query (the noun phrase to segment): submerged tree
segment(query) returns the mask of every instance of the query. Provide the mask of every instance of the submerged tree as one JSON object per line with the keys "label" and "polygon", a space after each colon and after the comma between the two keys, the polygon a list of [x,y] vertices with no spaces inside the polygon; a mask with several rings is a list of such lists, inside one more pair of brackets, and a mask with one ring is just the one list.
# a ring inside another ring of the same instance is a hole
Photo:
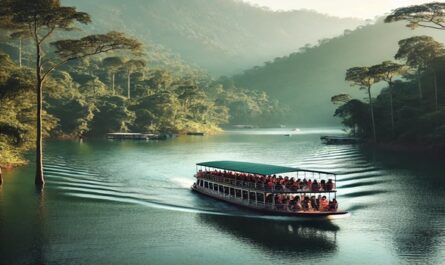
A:
{"label": "submerged tree", "polygon": [[[399,48],[396,55],[395,54],[395,59],[400,59],[405,60],[406,64],[412,68],[416,69],[416,73],[417,77],[419,98],[422,100],[423,96],[423,92],[421,78],[422,73],[428,69],[436,58],[444,54],[445,52],[443,44],[439,43],[429,36],[416,36],[405,39],[399,41]],[[437,85],[435,89],[437,90]],[[435,75],[435,79],[437,78]]]}
{"label": "submerged tree", "polygon": [[407,27],[414,29],[417,27],[433,28],[434,29],[445,30],[445,3],[434,2],[420,5],[415,5],[396,9],[389,15],[385,18],[385,22],[388,23],[399,21],[408,21]]}
{"label": "submerged tree", "polygon": [[371,92],[371,86],[379,81],[379,77],[372,72],[371,72],[369,67],[354,67],[347,70],[345,80],[351,82],[352,86],[357,86],[361,89],[367,89],[369,100],[372,127],[373,137],[374,142],[377,142],[374,113]]}
{"label": "submerged tree", "polygon": [[406,66],[393,62],[389,61],[385,61],[380,64],[372,66],[370,70],[374,75],[378,76],[378,79],[387,82],[389,90],[390,105],[390,109],[391,125],[392,133],[394,134],[395,125],[394,118],[393,94],[393,82],[395,77],[402,75],[406,72]]}
{"label": "submerged tree", "polygon": [[91,22],[90,16],[86,13],[77,11],[75,7],[66,7],[61,5],[59,0],[36,0],[32,1],[24,0],[0,0],[0,21],[10,21],[18,29],[27,28],[35,47],[35,71],[36,77],[35,84],[37,96],[37,129],[36,152],[36,166],[35,185],[44,185],[43,165],[42,122],[43,91],[45,82],[51,73],[60,66],[68,62],[78,59],[115,50],[125,49],[134,51],[140,49],[141,45],[138,41],[127,37],[123,33],[114,32],[98,35],[92,35],[79,39],[69,39],[56,41],[51,43],[54,48],[54,57],[48,54],[51,50],[47,49],[47,43],[50,37],[57,31],[71,31],[76,23],[87,24]]}

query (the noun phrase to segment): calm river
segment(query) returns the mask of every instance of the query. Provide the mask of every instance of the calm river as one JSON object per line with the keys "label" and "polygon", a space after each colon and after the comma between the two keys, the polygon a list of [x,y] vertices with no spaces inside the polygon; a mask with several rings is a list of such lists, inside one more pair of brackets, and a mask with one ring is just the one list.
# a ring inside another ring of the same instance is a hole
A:
{"label": "calm river", "polygon": [[[33,185],[33,167],[26,167],[6,172],[4,184],[0,189],[0,264],[256,264],[445,264],[445,163],[424,157],[402,156],[349,145],[327,146],[320,144],[319,135],[340,132],[326,129],[302,129],[300,134],[286,137],[287,129],[231,131],[219,136],[183,136],[169,141],[147,142],[88,140],[83,142],[69,141],[48,142],[46,146],[45,171],[47,183],[43,191],[37,191]],[[312,222],[259,215],[192,193],[189,188],[194,180],[195,163],[213,160],[234,160],[258,162],[337,172],[339,207],[352,212],[349,217],[337,220]]]}

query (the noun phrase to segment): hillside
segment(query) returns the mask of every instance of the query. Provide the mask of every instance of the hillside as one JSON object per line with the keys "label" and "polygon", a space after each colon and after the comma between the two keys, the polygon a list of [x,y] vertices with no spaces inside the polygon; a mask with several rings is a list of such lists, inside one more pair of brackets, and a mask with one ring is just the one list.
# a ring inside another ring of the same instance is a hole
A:
{"label": "hillside", "polygon": [[355,66],[363,66],[376,64],[386,60],[391,60],[398,49],[398,41],[413,35],[433,35],[437,40],[445,41],[445,37],[441,31],[418,29],[414,31],[407,28],[402,24],[385,24],[378,20],[375,24],[364,26],[333,39],[321,42],[318,46],[301,50],[297,53],[293,53],[288,56],[274,59],[272,63],[267,61],[264,65],[255,67],[233,77],[235,85],[246,88],[263,90],[274,96],[282,102],[291,106],[293,115],[288,122],[292,123],[315,124],[338,123],[332,116],[335,108],[330,102],[330,97],[335,94],[342,93],[349,93],[360,99],[365,97],[365,93],[348,85],[344,80],[346,69]]}
{"label": "hillside", "polygon": [[93,15],[93,27],[98,31],[115,30],[128,32],[148,43],[154,42],[160,44],[178,54],[189,63],[197,65],[216,75],[235,73],[275,57],[288,54],[309,43],[313,44],[320,39],[333,37],[342,34],[345,29],[353,29],[364,22],[357,19],[342,19],[319,14],[311,11],[275,12],[234,0],[149,0],[132,0],[128,1],[110,0],[65,0],[64,3],[78,7],[82,11],[88,12]]}

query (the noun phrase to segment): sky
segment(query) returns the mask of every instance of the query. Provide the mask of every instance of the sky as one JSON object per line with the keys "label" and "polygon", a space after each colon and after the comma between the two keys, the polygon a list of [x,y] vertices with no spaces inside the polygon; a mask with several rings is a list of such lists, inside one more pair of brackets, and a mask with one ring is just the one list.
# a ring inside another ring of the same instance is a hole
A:
{"label": "sky", "polygon": [[283,10],[306,9],[315,10],[322,13],[340,17],[356,17],[364,19],[372,19],[390,12],[396,8],[406,6],[431,2],[445,2],[445,1],[435,0],[241,0],[243,1],[262,6],[268,7],[273,10]]}

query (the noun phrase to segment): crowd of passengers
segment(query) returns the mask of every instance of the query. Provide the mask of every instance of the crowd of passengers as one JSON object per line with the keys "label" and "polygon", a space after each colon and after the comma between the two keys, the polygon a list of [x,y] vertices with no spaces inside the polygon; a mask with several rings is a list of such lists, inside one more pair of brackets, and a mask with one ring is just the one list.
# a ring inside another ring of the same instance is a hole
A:
{"label": "crowd of passengers", "polygon": [[329,201],[326,196],[319,195],[317,199],[315,196],[302,196],[296,195],[296,196],[280,194],[270,194],[266,196],[266,203],[272,204],[274,202],[276,208],[280,210],[297,211],[336,211],[338,207],[338,203],[336,199]]}
{"label": "crowd of passengers", "polygon": [[266,187],[270,189],[281,190],[294,190],[311,191],[315,192],[320,191],[330,191],[335,190],[335,184],[332,179],[328,179],[328,181],[322,180],[321,179],[319,183],[315,178],[314,180],[303,178],[303,179],[291,177],[292,178],[287,177],[272,175],[267,176],[250,174],[230,172],[217,170],[211,171],[201,171],[201,170],[197,173],[197,177],[204,177],[207,175],[219,176],[233,180],[255,184],[262,184]]}

